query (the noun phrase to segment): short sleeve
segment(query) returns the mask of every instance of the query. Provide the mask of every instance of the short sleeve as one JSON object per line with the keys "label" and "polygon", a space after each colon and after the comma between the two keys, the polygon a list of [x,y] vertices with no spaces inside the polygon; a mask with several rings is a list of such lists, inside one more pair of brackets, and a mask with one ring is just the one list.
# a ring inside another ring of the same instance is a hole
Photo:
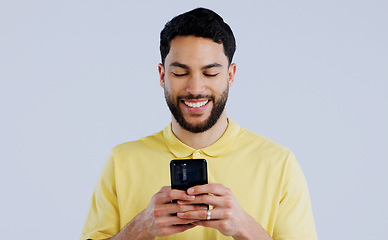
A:
{"label": "short sleeve", "polygon": [[316,240],[317,238],[315,226],[312,211],[310,198],[307,184],[302,171],[293,153],[290,153],[286,162],[283,174],[283,184],[281,198],[279,204],[279,208],[275,223],[273,239],[276,240]]}
{"label": "short sleeve", "polygon": [[119,222],[118,201],[116,192],[115,173],[113,152],[112,152],[102,171],[94,191],[90,208],[80,239],[82,240],[89,239],[103,239],[111,237],[115,235],[119,232]]}

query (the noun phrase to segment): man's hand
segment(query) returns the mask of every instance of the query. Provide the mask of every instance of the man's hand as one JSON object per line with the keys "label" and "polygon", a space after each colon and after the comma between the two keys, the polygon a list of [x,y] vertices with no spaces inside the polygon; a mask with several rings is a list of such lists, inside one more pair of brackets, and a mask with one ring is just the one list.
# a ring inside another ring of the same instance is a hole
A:
{"label": "man's hand", "polygon": [[[186,192],[179,190],[172,190],[170,186],[165,186],[160,189],[160,191],[153,196],[147,208],[140,213],[127,224],[115,237],[111,238],[112,240],[117,239],[153,239],[158,236],[166,236],[185,231],[196,226],[193,223],[197,222],[197,219],[189,219],[179,218],[175,213],[185,213],[189,211],[206,211],[207,206],[199,205],[198,204],[194,205],[188,204],[195,199],[195,196],[186,194]],[[184,205],[170,202],[175,199],[181,201],[186,201]]]}
{"label": "man's hand", "polygon": [[211,213],[211,220],[206,220],[208,215],[206,210],[201,210],[189,211],[178,213],[178,217],[188,220],[200,220],[196,222],[192,222],[192,224],[216,229],[224,235],[231,236],[235,239],[261,239],[265,240],[271,238],[259,224],[241,208],[231,190],[221,184],[209,183],[211,184],[202,185],[193,187],[187,190],[188,195],[195,196],[195,199],[190,201],[181,200],[177,203],[182,205],[191,204],[206,204],[212,206]]}
{"label": "man's hand", "polygon": [[144,212],[144,216],[147,227],[152,236],[165,236],[185,231],[186,230],[195,227],[195,225],[189,224],[197,221],[198,220],[183,219],[173,215],[179,213],[183,213],[189,211],[196,210],[200,210],[205,207],[198,205],[182,205],[175,203],[171,203],[172,200],[177,199],[180,201],[184,200],[189,203],[195,199],[195,196],[187,195],[184,191],[176,190],[171,190],[171,187],[167,186],[161,188],[159,192],[153,196],[150,203]]}

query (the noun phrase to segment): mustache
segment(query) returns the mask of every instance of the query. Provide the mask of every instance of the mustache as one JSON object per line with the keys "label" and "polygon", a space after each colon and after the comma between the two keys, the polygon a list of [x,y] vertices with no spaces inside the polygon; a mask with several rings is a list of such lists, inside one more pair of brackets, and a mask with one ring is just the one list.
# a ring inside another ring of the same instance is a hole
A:
{"label": "mustache", "polygon": [[178,96],[177,99],[179,101],[183,99],[188,100],[192,100],[205,99],[209,99],[214,100],[214,96],[210,95],[196,95],[191,94],[183,96]]}

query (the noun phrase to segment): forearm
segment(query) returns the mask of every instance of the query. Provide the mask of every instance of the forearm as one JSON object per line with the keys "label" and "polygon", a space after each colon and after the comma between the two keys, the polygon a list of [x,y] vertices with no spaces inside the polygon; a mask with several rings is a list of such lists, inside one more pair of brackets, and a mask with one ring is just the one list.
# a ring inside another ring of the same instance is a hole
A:
{"label": "forearm", "polygon": [[247,222],[243,225],[247,226],[243,229],[241,229],[237,235],[232,237],[235,240],[272,240],[272,239],[261,225],[255,221],[252,217],[247,214]]}
{"label": "forearm", "polygon": [[152,240],[156,238],[150,234],[147,230],[147,229],[145,225],[147,225],[142,222],[138,221],[144,213],[144,211],[143,211],[136,217],[129,222],[118,234],[113,237],[106,239],[107,240]]}

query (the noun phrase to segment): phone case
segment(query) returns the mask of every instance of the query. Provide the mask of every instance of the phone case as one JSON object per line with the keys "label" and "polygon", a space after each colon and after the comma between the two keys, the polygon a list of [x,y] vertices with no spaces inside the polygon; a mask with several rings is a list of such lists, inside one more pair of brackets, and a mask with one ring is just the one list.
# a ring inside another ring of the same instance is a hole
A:
{"label": "phone case", "polygon": [[172,189],[186,190],[193,186],[206,184],[208,183],[207,170],[207,163],[205,159],[185,159],[179,160],[178,159],[170,161],[171,185]]}

